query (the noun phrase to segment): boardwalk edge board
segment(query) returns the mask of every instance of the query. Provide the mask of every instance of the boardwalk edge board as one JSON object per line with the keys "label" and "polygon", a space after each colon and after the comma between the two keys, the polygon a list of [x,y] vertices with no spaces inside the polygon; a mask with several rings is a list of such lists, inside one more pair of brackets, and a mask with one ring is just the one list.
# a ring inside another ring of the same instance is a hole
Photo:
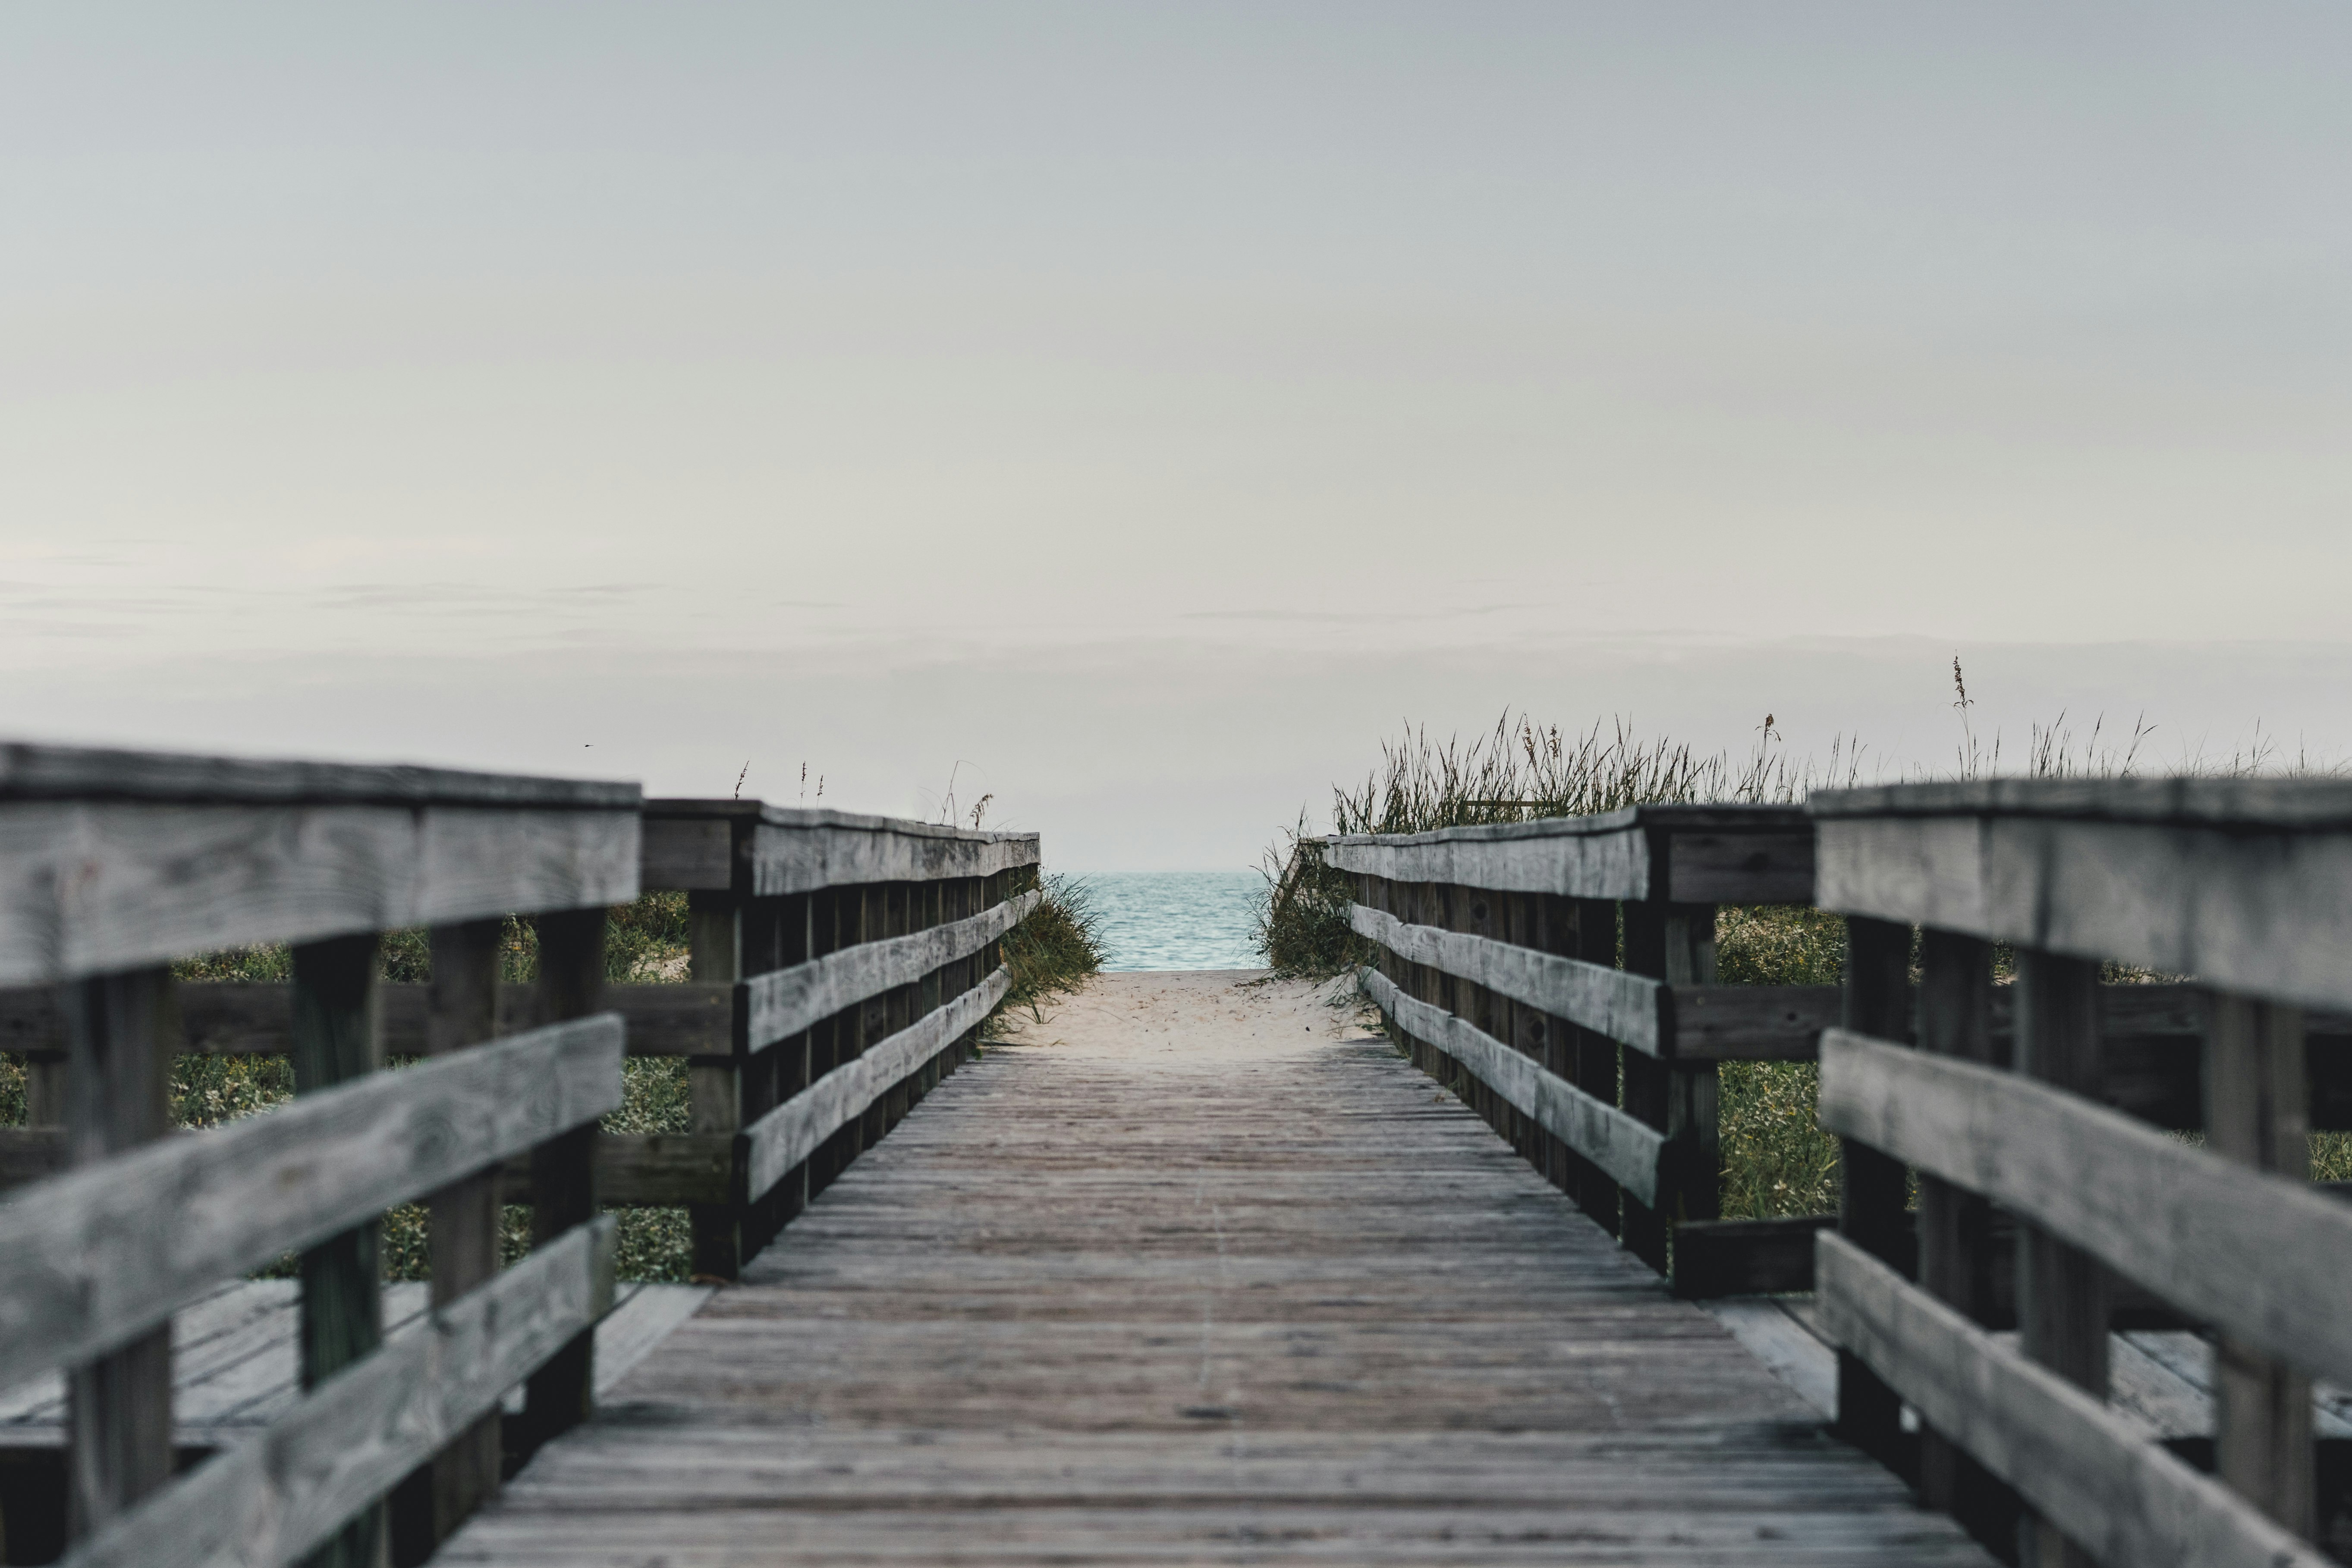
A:
{"label": "boardwalk edge board", "polygon": [[2207,1322],[2315,1373],[2352,1383],[2352,1323],[2341,1308],[2352,1295],[2352,1206],[2310,1185],[2235,1163],[2083,1098],[1999,1069],[1924,1053],[1840,1029],[1823,1034],[1818,1114],[1822,1130],[1864,1142],[1911,1165],[1985,1195]]}
{"label": "boardwalk edge board", "polygon": [[1360,972],[1364,988],[1399,1032],[1426,1043],[1448,1056],[1524,1113],[1558,1136],[1645,1204],[1654,1204],[1661,1183],[1661,1166],[1670,1156],[1665,1135],[1552,1074],[1538,1063],[1444,1010],[1404,994],[1388,977],[1369,967]]}
{"label": "boardwalk edge board", "polygon": [[841,1127],[860,1115],[894,1085],[982,1021],[1010,989],[1010,973],[1001,966],[982,983],[831,1071],[743,1130],[749,1192],[755,1198],[766,1193]]}
{"label": "boardwalk edge board", "polygon": [[1958,1443],[2102,1562],[2166,1568],[2318,1568],[2331,1561],[2209,1476],[2201,1474],[2094,1395],[2016,1353],[1886,1266],[1832,1232],[1816,1235],[1817,1309],[1833,1340],[1869,1365],[1918,1411],[1923,1423]]}
{"label": "boardwalk edge board", "polygon": [[468,1048],[395,1072],[378,1072],[195,1136],[173,1137],[23,1189],[0,1205],[0,1384],[89,1359],[189,1306],[220,1280],[320,1241],[606,1114],[622,1103],[622,1020],[607,1013]]}
{"label": "boardwalk edge board", "polygon": [[823,1019],[898,986],[919,981],[937,969],[978,952],[1019,923],[1043,900],[1042,890],[1033,889],[968,918],[898,937],[858,943],[790,968],[757,975],[742,984],[746,1016],[745,1048],[755,1051],[806,1029]]}
{"label": "boardwalk edge board", "polygon": [[266,1431],[192,1472],[64,1559],[65,1568],[261,1568],[293,1563],[499,1404],[503,1394],[610,1311],[614,1297],[614,1220],[602,1215],[567,1232],[430,1317],[425,1324],[321,1384]]}

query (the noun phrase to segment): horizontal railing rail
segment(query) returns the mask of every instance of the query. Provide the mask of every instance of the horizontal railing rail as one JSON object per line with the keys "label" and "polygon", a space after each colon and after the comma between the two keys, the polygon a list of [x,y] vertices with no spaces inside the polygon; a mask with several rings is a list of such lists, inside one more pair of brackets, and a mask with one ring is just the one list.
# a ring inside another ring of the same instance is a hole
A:
{"label": "horizontal railing rail", "polygon": [[1668,1268],[1675,1227],[1714,1219],[1718,1211],[1717,1067],[1720,1061],[1810,1057],[1833,991],[1715,984],[1716,906],[1810,900],[1812,827],[1795,807],[1648,805],[1609,814],[1398,836],[1338,836],[1323,843],[1325,863],[1354,879],[1353,928],[1374,946],[1364,984],[1398,1040],[1422,1067],[1450,1084],[1597,1220],[1656,1269]]}
{"label": "horizontal railing rail", "polygon": [[[1842,792],[1816,798],[1822,905],[1850,916],[1844,1025],[1821,1037],[1819,1121],[1843,1140],[1843,1196],[1836,1229],[1815,1236],[1816,1315],[1839,1349],[1840,1432],[1895,1465],[1915,1464],[1924,1495],[1994,1540],[2016,1530],[2033,1562],[2315,1564],[2322,1498],[2314,1435],[2313,1377],[2351,1381],[2352,1205],[2308,1182],[2313,1079],[2340,1068],[2338,1049],[2316,1050],[2305,1009],[2352,1003],[2352,786],[2331,783],[2177,780],[2021,782]],[[2109,1340],[2119,1303],[2154,1300],[2205,1331],[2215,1360],[2211,1471],[2206,1474],[2109,1402]],[[2199,1037],[2203,1147],[2106,1102],[2116,1014],[2137,1005],[2142,1037]],[[2108,960],[2193,976],[2193,985],[2126,1002],[2133,987],[2098,984]],[[2005,1302],[1992,1289],[1996,1217],[2015,1236]],[[1997,1054],[1991,1026],[2000,991],[2009,991],[2011,1047]],[[2014,944],[2015,986],[1994,986],[1993,943]],[[1899,1416],[1907,1405],[1921,1423],[1913,1461]],[[1906,1194],[1916,1178],[1916,1222],[1906,1223]]]}
{"label": "horizontal railing rail", "polygon": [[[612,1223],[595,1213],[594,1122],[622,1103],[623,1020],[601,1009],[604,909],[637,894],[641,805],[635,785],[0,746],[0,985],[52,987],[52,1005],[29,1024],[28,1128],[10,1142],[10,1163],[66,1165],[0,1200],[0,1384],[66,1371],[68,1562],[375,1563],[385,1538],[382,1499],[413,1473],[429,1482],[434,1527],[452,1523],[498,1483],[504,1393],[525,1382],[524,1447],[581,1418],[592,1394],[593,1329],[613,1300]],[[301,1403],[242,1451],[173,1479],[170,1320],[221,1284],[291,1251],[299,1253]],[[169,1135],[169,1060],[187,1039],[168,963],[202,951],[271,942],[293,948],[281,1025],[298,1089],[292,1102],[201,1135]],[[388,1073],[372,1021],[378,933],[415,924],[433,928],[432,1060]],[[383,1350],[377,1216],[418,1197],[429,1201],[436,1254],[431,1331]],[[499,922],[517,912],[540,920],[539,1027],[493,1040]],[[499,1170],[516,1158],[530,1162],[535,1250],[515,1269],[498,1271]]]}
{"label": "horizontal railing rail", "polygon": [[[646,886],[687,891],[689,904],[691,989],[728,997],[726,1048],[688,1051],[693,1137],[726,1142],[724,1194],[689,1202],[695,1273],[729,1279],[823,1188],[971,1053],[983,1021],[1009,987],[1002,943],[1038,901],[1038,837],[740,801],[654,800],[645,808]],[[676,1155],[703,1173],[701,1142]]]}

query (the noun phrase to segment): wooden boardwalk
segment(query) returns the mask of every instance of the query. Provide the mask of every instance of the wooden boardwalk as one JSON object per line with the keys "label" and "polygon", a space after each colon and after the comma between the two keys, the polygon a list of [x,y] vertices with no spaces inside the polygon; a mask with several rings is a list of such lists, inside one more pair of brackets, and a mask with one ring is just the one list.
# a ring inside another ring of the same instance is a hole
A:
{"label": "wooden boardwalk", "polygon": [[1819,1416],[1702,1310],[1675,1300],[1474,1116],[1379,1040],[1347,1037],[1300,987],[1235,991],[1230,977],[1110,976],[1045,1027],[961,1068],[815,1201],[762,1256],[607,1394],[594,1421],[558,1439],[435,1558],[437,1563],[622,1568],[814,1563],[1989,1563],[1948,1519],[1924,1512],[1886,1470],[1823,1436]]}

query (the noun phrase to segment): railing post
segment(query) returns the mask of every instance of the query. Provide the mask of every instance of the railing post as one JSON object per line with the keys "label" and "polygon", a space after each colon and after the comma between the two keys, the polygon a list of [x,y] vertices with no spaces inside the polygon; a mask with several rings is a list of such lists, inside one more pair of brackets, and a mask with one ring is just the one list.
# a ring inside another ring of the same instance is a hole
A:
{"label": "railing post", "polygon": [[[556,1023],[593,1015],[602,1009],[607,910],[598,907],[541,915],[538,919],[540,975],[538,1016],[542,1023]],[[530,1156],[534,1247],[542,1246],[597,1215],[593,1155],[598,1126],[593,1121],[538,1145]],[[593,1408],[593,1329],[580,1332],[527,1380],[524,1426],[527,1452],[586,1418]]]}
{"label": "railing post", "polygon": [[[503,922],[488,920],[433,928],[431,932],[426,1050],[436,1057],[495,1037]],[[433,1194],[427,1200],[432,1303],[438,1310],[495,1277],[499,1266],[500,1175],[496,1166]],[[499,1488],[501,1460],[501,1415],[493,1410],[436,1458],[431,1467],[431,1535],[434,1544],[444,1541]]]}
{"label": "railing post", "polygon": [[[169,1134],[169,1068],[179,1033],[168,969],[155,967],[80,980],[59,988],[69,1036],[63,1106],[47,1108],[62,1114],[69,1166],[89,1165]],[[67,1449],[68,1538],[83,1539],[169,1481],[173,1468],[171,1326],[166,1323],[68,1374]]]}
{"label": "railing post", "polygon": [[[1601,1032],[1570,1026],[1572,1058],[1570,1079],[1579,1089],[1612,1107],[1620,1100],[1620,1045]],[[1569,901],[1574,923],[1564,952],[1587,963],[1614,968],[1619,963],[1620,908],[1614,900],[1584,899]],[[1622,1235],[1622,1189],[1598,1167],[1571,1152],[1568,1162],[1579,1206],[1612,1236]]]}
{"label": "railing post", "polygon": [[[370,933],[298,945],[292,950],[291,1062],[297,1094],[313,1093],[371,1074],[383,1065],[373,1005],[378,937]],[[375,1350],[382,1342],[380,1221],[371,1220],[301,1255],[300,1372],[306,1391]],[[378,1503],[359,1514],[306,1560],[312,1568],[377,1568],[388,1559],[383,1508]]]}
{"label": "railing post", "polygon": [[[689,973],[695,983],[735,984],[744,980],[742,905],[735,891],[688,892]],[[732,1172],[728,1204],[688,1205],[693,1274],[730,1281],[739,1279],[745,1253],[741,1208],[743,1172]],[[689,1130],[694,1133],[735,1135],[742,1126],[743,1039],[730,1040],[731,1056],[723,1062],[696,1059],[688,1066]]]}
{"label": "railing post", "polygon": [[[1906,1032],[1911,1010],[1908,970],[1912,930],[1906,924],[1857,917],[1849,919],[1842,1013],[1844,1027],[1884,1039],[1901,1040]],[[1839,1234],[1883,1260],[1898,1266],[1907,1173],[1903,1163],[1853,1139],[1843,1139],[1840,1151]],[[1839,1352],[1836,1428],[1840,1436],[1892,1468],[1900,1468],[1900,1403],[1894,1391],[1858,1357],[1843,1348]]]}
{"label": "railing post", "polygon": [[[1989,1066],[1994,1061],[1990,1028],[1993,973],[1992,947],[1983,940],[1930,928],[1921,935],[1921,973],[1916,1013],[1919,1049]],[[1979,1195],[1923,1172],[1919,1177],[1917,1218],[1919,1284],[1981,1325],[1990,1325],[1996,1310],[1992,1284],[1991,1205]],[[1919,1486],[1929,1507],[1950,1513],[1980,1540],[2005,1543],[2015,1541],[2019,1506],[2013,1493],[1959,1447],[1931,1428],[1920,1434]]]}
{"label": "railing post", "polygon": [[[2225,1158],[2297,1180],[2309,1179],[2308,1113],[2304,1020],[2301,1010],[2216,993],[2210,999],[2207,1052],[2207,1147]],[[2221,1479],[2285,1527],[2308,1539],[2315,1533],[2315,1465],[2311,1382],[2305,1375],[2224,1333],[2215,1342],[2216,1469]]]}
{"label": "railing post", "polygon": [[[1662,1186],[1654,1209],[1625,1196],[1622,1236],[1625,1247],[1660,1273],[1666,1273],[1672,1226],[1680,1219],[1710,1219],[1717,1213],[1717,1076],[1713,1063],[1677,1068],[1630,1048],[1622,1052],[1625,1110],[1668,1135],[1671,1184]],[[1626,970],[1672,984],[1711,984],[1715,972],[1714,910],[1711,906],[1673,904],[1655,900],[1626,903]]]}
{"label": "railing post", "polygon": [[[2107,1393],[2110,1289],[2105,1270],[2091,1255],[2021,1221],[2018,1226],[2016,1298],[2021,1352],[2103,1399]],[[2098,962],[2020,947],[2017,952],[2014,1066],[2020,1074],[2076,1092],[2095,1097],[2101,1083]],[[2047,1521],[2029,1516],[2021,1531],[2021,1559],[2026,1568],[2091,1568],[2094,1560]]]}

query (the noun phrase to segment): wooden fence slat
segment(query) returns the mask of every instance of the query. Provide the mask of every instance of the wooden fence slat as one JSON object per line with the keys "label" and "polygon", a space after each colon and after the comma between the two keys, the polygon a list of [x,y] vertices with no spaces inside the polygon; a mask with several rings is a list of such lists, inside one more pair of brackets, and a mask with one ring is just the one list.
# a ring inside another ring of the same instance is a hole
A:
{"label": "wooden fence slat", "polygon": [[[2308,1181],[2310,1159],[2303,1063],[2305,1048],[2300,1012],[2230,994],[2215,994],[2210,1001],[2206,1148],[2221,1158],[2294,1181]],[[2309,1537],[2316,1529],[2312,1390],[2309,1378],[2230,1333],[2218,1335],[2213,1352],[2216,1426],[2215,1468],[2222,1480],[2285,1527]]]}
{"label": "wooden fence slat", "polygon": [[[493,920],[436,927],[430,933],[428,1049],[438,1057],[480,1045],[497,1035],[503,923]],[[499,1273],[502,1192],[499,1168],[493,1167],[434,1192],[427,1199],[432,1305],[444,1310]],[[476,1421],[433,1459],[429,1479],[432,1541],[446,1540],[499,1487],[501,1461],[501,1421],[493,1415]]]}
{"label": "wooden fence slat", "polygon": [[[1907,926],[1855,917],[1848,921],[1843,1018],[1845,1028],[1892,1037],[1910,1018],[1908,969],[1912,932]],[[1842,1138],[1839,1161],[1838,1232],[1843,1238],[1882,1259],[1893,1260],[1900,1240],[1907,1183],[1902,1161],[1868,1139]],[[1839,1435],[1891,1467],[1898,1462],[1900,1450],[1899,1403],[1884,1381],[1848,1351],[1840,1351],[1836,1427]]]}
{"label": "wooden fence slat", "polygon": [[2352,1318],[2341,1307],[2352,1295],[2352,1206],[2301,1183],[2245,1168],[2082,1098],[2002,1072],[1833,1029],[1823,1036],[1818,1119],[1825,1131],[1865,1142],[1976,1192],[2075,1246],[2202,1321],[2215,1324],[2315,1374],[2352,1384]]}
{"label": "wooden fence slat", "polygon": [[747,1151],[747,1175],[751,1196],[761,1195],[836,1132],[857,1122],[883,1092],[984,1019],[1010,987],[1009,974],[1000,967],[980,984],[895,1035],[878,1040],[863,1053],[834,1068],[743,1131]]}
{"label": "wooden fence slat", "polygon": [[852,946],[788,968],[750,977],[746,982],[746,1049],[756,1051],[802,1032],[825,1017],[898,986],[918,982],[944,966],[981,951],[1026,917],[1043,895],[1034,889],[955,923]]}
{"label": "wooden fence slat", "polygon": [[1438,1007],[1408,995],[1378,971],[1367,970],[1361,980],[1377,1005],[1393,1018],[1401,1030],[1438,1050],[1569,1144],[1643,1203],[1655,1202],[1666,1145],[1664,1134],[1552,1075],[1536,1062]]}
{"label": "wooden fence slat", "polygon": [[0,800],[0,984],[30,984],[139,967],[218,947],[323,938],[574,904],[626,902],[638,893],[638,820],[635,811],[518,811],[460,807],[184,805]]}
{"label": "wooden fence slat", "polygon": [[[166,1137],[169,1131],[168,1041],[173,1032],[172,983],[167,970],[154,968],[83,980],[65,988],[71,1039],[63,1131],[66,1157],[76,1166],[98,1167],[88,1180],[104,1180],[105,1162]],[[102,1352],[70,1368],[68,1379],[66,1500],[69,1536],[85,1536],[167,1482],[172,1471],[172,1351],[170,1325],[163,1322],[134,1337],[79,1348]],[[80,1354],[59,1354],[55,1361],[80,1360]]]}
{"label": "wooden fence slat", "polygon": [[[2075,956],[2119,959],[2247,994],[2317,1007],[2352,1007],[2352,967],[2336,961],[2352,944],[2352,909],[2341,893],[2352,881],[2352,828],[2338,821],[2312,826],[2270,824],[2252,810],[2242,822],[2178,822],[2063,818],[2037,810],[2014,816],[1823,816],[1820,827],[1820,900],[1822,907],[1918,923]],[[2352,795],[2340,781],[2322,789],[2340,803]],[[1840,795],[1816,796],[1815,810],[1832,810]]]}
{"label": "wooden fence slat", "polygon": [[1351,906],[1351,921],[1356,931],[1410,963],[1427,965],[1553,1015],[1655,1057],[1673,1037],[1672,1005],[1666,988],[1656,981],[1611,967],[1429,925],[1409,924],[1384,911],[1358,904]]}
{"label": "wooden fence slat", "polygon": [[[291,1064],[298,1098],[363,1079],[383,1066],[371,1006],[379,942],[375,932],[296,945],[291,953]],[[382,1343],[380,1218],[372,1216],[301,1251],[299,1339],[301,1386],[308,1391],[375,1351]],[[385,1540],[384,1510],[377,1504],[354,1516],[309,1559],[310,1568],[378,1568]]]}
{"label": "wooden fence slat", "polygon": [[[1998,1308],[1993,1211],[1984,1198],[1925,1172],[1917,1178],[1917,1277],[1922,1288],[1979,1325],[1990,1325]],[[1991,1024],[1994,964],[1991,944],[1964,935],[1930,929],[1922,933],[1916,1017],[1917,1047],[1927,1053],[1990,1065],[1994,1060]],[[1961,1448],[1930,1426],[1920,1433],[1919,1487],[1929,1506],[1954,1514],[1981,1540],[2015,1539],[2015,1497]]]}
{"label": "wooden fence slat", "polygon": [[12,1384],[120,1343],[208,1292],[221,1278],[258,1267],[613,1110],[621,1102],[621,1020],[610,1015],[571,1022],[324,1091],[229,1126],[164,1141],[20,1192],[0,1204],[0,1383]]}
{"label": "wooden fence slat", "polygon": [[[702,986],[729,986],[738,997],[744,996],[744,910],[739,894],[730,890],[688,892],[689,968],[692,981]],[[697,1136],[734,1138],[742,1125],[743,1061],[740,1053],[731,1047],[727,1057],[696,1061],[688,1067],[689,1131]],[[719,1202],[688,1206],[691,1274],[726,1280],[738,1279],[745,1256],[741,1202],[731,1183],[729,1194]]]}
{"label": "wooden fence slat", "polygon": [[505,1391],[597,1322],[610,1309],[614,1294],[614,1221],[602,1216],[570,1231],[451,1304],[435,1309],[432,1321],[328,1380],[262,1434],[180,1479],[161,1497],[65,1558],[64,1568],[275,1568],[296,1562],[412,1469],[496,1407]]}
{"label": "wooden fence slat", "polygon": [[2011,1350],[1842,1237],[1824,1231],[1816,1237],[1817,1312],[1825,1330],[1944,1432],[2105,1563],[2145,1568],[2322,1568],[2329,1560],[2210,1478],[2200,1474],[2095,1396]]}
{"label": "wooden fence slat", "polygon": [[[585,1018],[599,1013],[604,983],[607,910],[597,907],[543,913],[537,920],[540,1007],[541,1016],[554,1020]],[[531,1152],[532,1240],[534,1248],[546,1247],[598,1215],[593,1151],[599,1134],[594,1121],[583,1121],[540,1142]],[[584,1328],[533,1371],[527,1383],[521,1445],[526,1454],[593,1414],[593,1331]]]}
{"label": "wooden fence slat", "polygon": [[[2019,1226],[2015,1293],[2021,1353],[2103,1399],[2107,1393],[2111,1294],[2105,1271],[2094,1255],[2027,1221]],[[2019,1075],[2087,1097],[2096,1091],[2099,1069],[2098,963],[2022,948],[2017,952],[2015,1069]],[[2088,1552],[2054,1521],[2036,1517],[2025,1521],[2026,1562],[2037,1568],[2095,1568]]]}

